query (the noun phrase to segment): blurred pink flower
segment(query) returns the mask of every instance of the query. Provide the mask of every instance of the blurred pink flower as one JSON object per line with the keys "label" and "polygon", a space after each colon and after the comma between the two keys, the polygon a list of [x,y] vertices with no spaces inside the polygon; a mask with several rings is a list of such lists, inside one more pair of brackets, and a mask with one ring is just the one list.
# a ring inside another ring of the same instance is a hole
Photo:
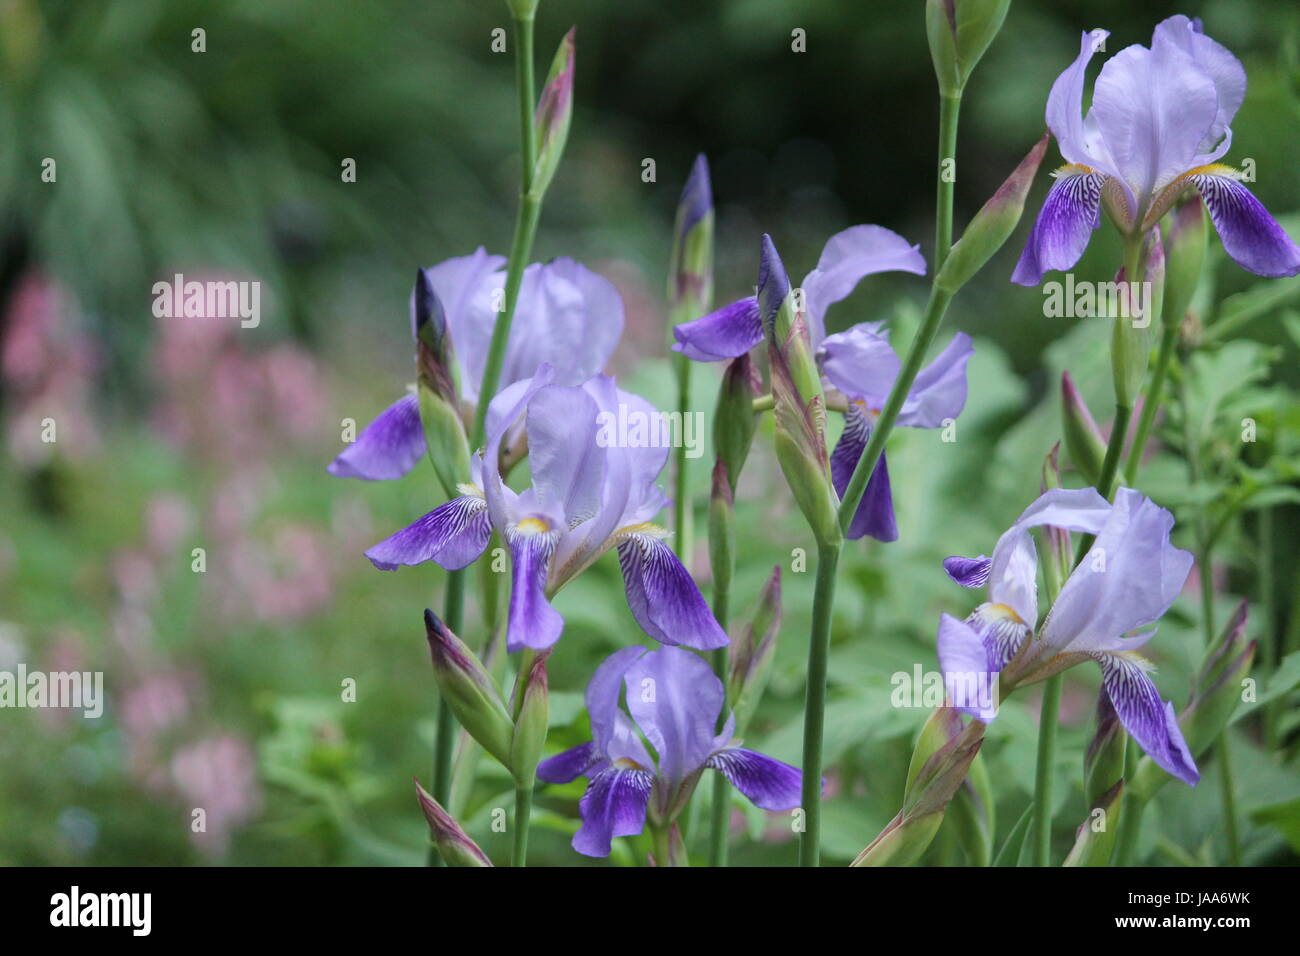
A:
{"label": "blurred pink flower", "polygon": [[[186,825],[190,827],[190,838],[200,850],[214,857],[222,856],[228,848],[232,832],[255,815],[261,804],[261,795],[256,773],[255,756],[249,744],[242,738],[226,733],[220,733],[200,740],[176,752],[171,761],[172,777],[179,795],[187,804]],[[193,810],[203,810],[201,819],[194,815]],[[199,818],[204,825],[197,830]]]}

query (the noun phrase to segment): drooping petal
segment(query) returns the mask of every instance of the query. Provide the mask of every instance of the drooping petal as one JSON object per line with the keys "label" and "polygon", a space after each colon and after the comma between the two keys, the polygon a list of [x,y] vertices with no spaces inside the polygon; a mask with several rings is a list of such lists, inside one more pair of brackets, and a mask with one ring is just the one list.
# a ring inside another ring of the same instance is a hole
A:
{"label": "drooping petal", "polygon": [[546,363],[554,367],[556,384],[576,386],[603,370],[619,341],[624,325],[624,305],[614,284],[569,257],[561,257],[542,264],[532,264],[525,270],[502,372],[502,385],[531,376],[539,364]]}
{"label": "drooping petal", "polygon": [[1000,537],[994,549],[988,577],[991,602],[1010,606],[1031,629],[1037,621],[1037,551],[1029,530],[1034,527],[1049,525],[1079,532],[1095,533],[1100,530],[1110,513],[1112,507],[1093,488],[1081,489],[1052,489],[1043,494],[1021,514],[1014,525]]}
{"label": "drooping petal", "polygon": [[1259,201],[1236,177],[1235,171],[1225,166],[1214,165],[1187,175],[1202,196],[1226,252],[1242,268],[1259,275],[1269,277],[1291,276],[1300,272],[1300,248],[1273,218]]}
{"label": "drooping petal", "polygon": [[1030,634],[1031,626],[1012,608],[1006,604],[987,602],[976,608],[967,619],[967,623],[980,635],[985,647],[988,667],[991,672],[1000,672],[1019,651]]}
{"label": "drooping petal", "polygon": [[1181,15],[1175,15],[1157,24],[1153,36],[1153,50],[1163,44],[1171,44],[1177,47],[1193,61],[1196,67],[1211,79],[1216,89],[1217,109],[1214,121],[1198,148],[1203,153],[1211,152],[1229,130],[1231,122],[1244,100],[1247,84],[1246,72],[1239,60],[1227,49],[1203,33],[1198,22]]}
{"label": "drooping petal", "polygon": [[340,454],[326,469],[334,476],[359,478],[367,480],[391,480],[406,476],[426,451],[426,441],[420,421],[418,398],[414,395],[406,395],[385,410],[360,433],[355,442]]}
{"label": "drooping petal", "polygon": [[825,314],[829,307],[849,295],[861,279],[869,275],[887,271],[904,271],[919,275],[925,275],[927,265],[918,247],[892,231],[877,225],[856,225],[835,234],[825,244],[816,268],[806,276],[802,286],[812,345],[815,349],[825,336]]}
{"label": "drooping petal", "polygon": [[630,609],[640,625],[652,637],[665,645],[680,645],[701,649],[713,649],[727,645],[730,641],[705,601],[693,579],[669,546],[657,535],[649,531],[635,530],[620,535],[618,551]]}
{"label": "drooping petal", "polygon": [[987,581],[991,566],[991,560],[983,554],[976,558],[967,558],[960,556],[952,556],[944,559],[943,566],[946,572],[953,581],[964,587],[971,588],[982,587]]}
{"label": "drooping petal", "polygon": [[1048,270],[1068,270],[1076,264],[1086,248],[1093,232],[1100,224],[1100,203],[1106,175],[1083,166],[1067,165],[1053,173],[1055,180],[1046,197],[1010,281],[1025,286],[1036,286]]}
{"label": "drooping petal", "polygon": [[756,806],[769,811],[782,811],[797,808],[801,801],[801,771],[795,767],[755,751],[739,748],[721,750],[709,759],[707,765],[719,771]]}
{"label": "drooping petal", "polygon": [[628,710],[657,753],[659,774],[672,788],[704,767],[717,748],[715,730],[724,699],[724,688],[707,661],[689,651],[673,647],[665,647],[642,656],[625,674]]}
{"label": "drooping petal", "polygon": [[1177,721],[1172,703],[1161,701],[1159,693],[1148,673],[1150,664],[1131,652],[1095,654],[1103,672],[1103,685],[1122,724],[1158,766],[1192,786],[1198,783],[1200,775]]}
{"label": "drooping petal", "polygon": [[545,589],[549,560],[555,548],[558,532],[545,517],[531,516],[522,519],[508,529],[505,536],[512,555],[512,576],[507,627],[507,650],[514,652],[526,647],[541,651],[552,646],[559,638],[563,629],[563,619],[546,598]]}
{"label": "drooping petal", "polygon": [[966,366],[974,350],[969,335],[959,332],[942,352],[918,374],[897,419],[897,425],[925,428],[937,428],[957,418],[964,407],[967,396]]}
{"label": "drooping petal", "polygon": [[938,628],[936,646],[940,669],[943,674],[948,704],[976,718],[987,722],[994,718],[996,701],[981,700],[981,689],[990,687],[996,673],[990,666],[984,641],[970,624],[943,613]]}
{"label": "drooping petal", "polygon": [[1089,119],[1095,121],[1121,179],[1131,187],[1141,206],[1147,197],[1189,169],[1218,157],[1200,152],[1200,146],[1214,127],[1218,114],[1218,94],[1213,80],[1176,44],[1161,41],[1150,50],[1138,44],[1125,48],[1105,63],[1096,82]]}
{"label": "drooping petal", "polygon": [[[1114,504],[1090,551],[1067,579],[1042,629],[1041,642],[1054,653],[1112,651],[1123,635],[1157,621],[1178,596],[1192,566],[1192,554],[1170,545],[1173,515],[1133,489],[1119,488]],[[1064,527],[1058,520],[1047,522]]]}
{"label": "drooping petal", "polygon": [[584,776],[595,766],[601,765],[606,762],[597,750],[595,742],[588,742],[550,757],[538,764],[536,771],[537,778],[543,782],[561,784],[570,782],[580,776]]}
{"label": "drooping petal", "polygon": [[612,838],[640,834],[644,827],[647,803],[653,783],[653,774],[643,769],[612,767],[596,775],[591,781],[579,804],[582,825],[573,838],[572,845],[577,852],[590,857],[605,857],[610,854]]}
{"label": "drooping petal", "polygon": [[[866,535],[885,542],[897,540],[898,535],[886,458],[883,452],[869,479],[862,498],[845,536],[853,541]],[[871,416],[857,403],[850,403],[845,415],[845,427],[830,459],[833,484],[838,494],[843,495],[853,472],[865,449],[872,431]]]}
{"label": "drooping petal", "polygon": [[693,360],[707,362],[734,358],[747,352],[763,339],[763,334],[756,297],[748,297],[732,303],[702,318],[679,324],[672,330],[677,341],[673,348]]}
{"label": "drooping petal", "polygon": [[830,383],[850,398],[864,401],[870,407],[879,409],[888,397],[902,364],[882,331],[882,323],[860,323],[845,331],[826,337],[817,351],[817,357],[822,373]]}
{"label": "drooping petal", "polygon": [[364,553],[378,569],[393,570],[400,565],[412,566],[433,560],[448,571],[466,567],[482,554],[491,535],[491,524],[485,500],[478,494],[468,494],[451,500],[400,531],[370,548]]}

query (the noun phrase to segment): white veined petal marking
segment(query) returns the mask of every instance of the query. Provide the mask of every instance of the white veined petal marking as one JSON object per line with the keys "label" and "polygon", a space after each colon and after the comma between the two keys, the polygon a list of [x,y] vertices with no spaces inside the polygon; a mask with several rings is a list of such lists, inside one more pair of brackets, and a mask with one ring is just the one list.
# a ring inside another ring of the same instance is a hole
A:
{"label": "white veined petal marking", "polygon": [[1030,627],[1013,608],[1005,604],[989,602],[981,605],[972,612],[967,621],[983,640],[992,670],[999,671],[1014,657],[1031,631]]}

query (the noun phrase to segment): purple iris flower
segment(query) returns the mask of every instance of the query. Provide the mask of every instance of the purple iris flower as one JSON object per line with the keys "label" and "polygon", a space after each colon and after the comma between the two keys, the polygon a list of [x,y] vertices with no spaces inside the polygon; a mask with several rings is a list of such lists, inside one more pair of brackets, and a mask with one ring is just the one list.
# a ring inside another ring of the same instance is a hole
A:
{"label": "purple iris flower", "polygon": [[[543,364],[534,376],[507,387],[488,405],[486,450],[472,461],[475,483],[461,485],[461,494],[365,552],[375,566],[385,570],[432,560],[451,571],[468,565],[483,552],[494,528],[502,535],[512,554],[512,585],[507,632],[509,650],[550,648],[562,633],[563,621],[548,599],[611,547],[617,547],[630,608],[641,627],[659,642],[711,650],[729,643],[692,578],[664,540],[668,532],[650,521],[668,501],[656,483],[668,457],[668,443],[652,430],[661,416],[646,400],[616,388],[613,378],[598,375],[579,386],[559,385],[555,368]],[[526,435],[533,486],[517,494],[502,481],[497,465],[504,438],[521,425]],[[617,422],[647,423],[644,436],[615,434]]]}
{"label": "purple iris flower", "polygon": [[[967,587],[988,586],[989,601],[979,606],[965,622],[944,614],[938,633],[938,653],[945,680],[959,685],[971,675],[1000,673],[1014,658],[1018,684],[1038,681],[1091,658],[1101,666],[1104,690],[1125,728],[1159,766],[1193,786],[1200,777],[1176,719],[1172,704],[1162,700],[1150,676],[1153,665],[1136,652],[1156,634],[1151,626],[1165,613],[1181,591],[1192,564],[1192,554],[1170,545],[1173,515],[1133,489],[1120,488],[1112,505],[1091,488],[1078,490],[1052,489],[1039,497],[998,540],[991,558],[949,557],[943,565],[954,581]],[[1045,525],[1096,535],[1093,547],[1069,576],[1034,640],[1029,639],[1037,620],[1037,553],[1029,529]],[[988,716],[962,706],[972,716],[988,720]]]}
{"label": "purple iris flower", "polygon": [[[806,276],[800,290],[811,339],[824,379],[846,396],[845,428],[831,458],[832,478],[837,493],[842,495],[870,437],[873,427],[900,371],[901,362],[889,344],[882,323],[861,323],[843,332],[825,335],[825,310],[846,297],[864,276],[887,271],[903,271],[924,275],[926,267],[918,248],[890,230],[874,225],[858,225],[838,233],[826,243],[816,268]],[[897,421],[897,425],[935,429],[961,413],[967,396],[966,366],[973,349],[969,336],[960,332],[943,352],[919,374]],[[698,361],[722,360],[743,354],[764,338],[757,295],[737,301],[705,317],[676,326],[674,349]],[[881,455],[846,535],[851,539],[869,536],[885,542],[898,539],[886,459]],[[766,240],[760,275],[785,274],[772,248]]]}
{"label": "purple iris flower", "polygon": [[[571,259],[559,258],[544,264],[535,263],[525,268],[500,380],[501,388],[531,376],[541,363],[550,363],[560,384],[577,385],[603,369],[621,336],[624,314],[621,298],[612,283]],[[479,249],[472,255],[450,259],[422,271],[443,309],[458,368],[462,400],[475,405],[495,322],[504,303],[505,258]],[[380,480],[396,479],[406,475],[426,451],[417,396],[409,393],[382,412],[328,468],[336,476]],[[411,295],[411,318],[413,338],[420,319],[418,311],[429,306],[424,296]]]}
{"label": "purple iris flower", "polygon": [[1086,66],[1107,33],[1102,29],[1083,34],[1078,58],[1055,80],[1046,105],[1046,120],[1067,163],[1053,174],[1055,178],[1011,280],[1025,286],[1037,285],[1045,271],[1069,269],[1079,260],[1099,222],[1103,201],[1125,232],[1147,232],[1186,190],[1198,190],[1229,256],[1247,271],[1268,277],[1289,276],[1300,272],[1300,249],[1242,183],[1240,172],[1218,162],[1233,142],[1230,124],[1244,99],[1247,81],[1243,66],[1227,49],[1203,34],[1200,22],[1178,15],[1155,27],[1151,49],[1133,44],[1106,61],[1097,80],[1087,116],[1082,111]]}
{"label": "purple iris flower", "polygon": [[[628,647],[614,653],[597,669],[585,693],[593,740],[543,761],[536,770],[539,780],[563,784],[585,775],[590,782],[579,804],[583,823],[573,839],[573,848],[586,856],[606,857],[613,837],[638,835],[644,828],[648,805],[653,796],[655,818],[668,824],[686,804],[705,768],[719,771],[759,808],[775,811],[794,809],[800,803],[801,774],[799,769],[754,751],[732,746],[735,717],[730,715],[721,733],[715,733],[724,702],[724,688],[706,661],[688,651],[668,646],[648,653],[644,647]],[[618,707],[622,684],[626,687],[626,713]],[[637,729],[658,755],[652,757]]]}

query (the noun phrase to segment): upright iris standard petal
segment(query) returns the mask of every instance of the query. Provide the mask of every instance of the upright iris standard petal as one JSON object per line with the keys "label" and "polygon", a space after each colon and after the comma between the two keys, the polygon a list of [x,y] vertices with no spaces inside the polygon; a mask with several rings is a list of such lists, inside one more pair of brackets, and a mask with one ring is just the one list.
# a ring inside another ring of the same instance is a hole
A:
{"label": "upright iris standard petal", "polygon": [[624,578],[629,607],[642,628],[659,642],[668,645],[682,645],[699,649],[713,649],[727,645],[730,641],[705,601],[693,579],[669,546],[658,535],[645,531],[633,531],[622,536],[618,548],[619,559]]}
{"label": "upright iris standard petal", "polygon": [[597,404],[584,390],[555,385],[540,389],[529,402],[526,416],[529,441],[529,463],[537,500],[541,508],[562,515],[566,525],[572,526],[591,517],[599,506],[605,478],[605,453],[598,443]]}
{"label": "upright iris standard petal", "polygon": [[691,652],[676,647],[665,647],[647,654],[631,665],[625,675],[628,710],[658,755],[658,772],[672,787],[702,769],[718,747],[715,729],[723,705],[724,688],[706,661]]}
{"label": "upright iris standard petal", "polygon": [[967,396],[966,368],[974,349],[969,335],[959,332],[942,352],[918,374],[897,419],[897,425],[926,428],[938,428],[955,419],[963,410]]}
{"label": "upright iris standard petal", "polygon": [[564,625],[563,618],[550,604],[545,595],[545,585],[549,560],[554,550],[558,534],[545,517],[530,516],[522,519],[507,531],[506,538],[512,554],[512,576],[507,629],[507,648],[511,653],[527,647],[537,650],[543,650],[553,645],[561,635]]}
{"label": "upright iris standard petal", "polygon": [[1108,177],[1085,166],[1065,165],[1053,173],[1055,180],[1044,202],[1012,276],[1012,283],[1035,287],[1048,270],[1067,270],[1075,265],[1084,252],[1093,232],[1100,224],[1101,191]]}
{"label": "upright iris standard petal", "polygon": [[901,369],[901,362],[883,332],[883,322],[858,323],[844,332],[825,337],[817,351],[817,359],[822,373],[830,384],[852,399],[860,399],[872,408],[880,408],[885,402]]}
{"label": "upright iris standard petal", "polygon": [[904,271],[919,275],[925,275],[926,264],[918,245],[909,244],[906,239],[886,228],[874,225],[856,225],[835,234],[825,244],[816,268],[805,277],[802,286],[812,345],[815,349],[825,336],[825,315],[830,306],[848,296],[862,279],[869,275],[887,271]]}
{"label": "upright iris standard petal", "polygon": [[1240,181],[1231,167],[1212,165],[1201,171],[1194,171],[1187,176],[1201,194],[1226,252],[1242,268],[1259,275],[1269,277],[1291,276],[1300,272],[1300,249],[1262,205]]}
{"label": "upright iris standard petal", "polygon": [[591,781],[579,804],[579,808],[583,823],[573,838],[572,845],[577,852],[587,856],[604,857],[610,854],[612,838],[640,834],[644,828],[647,804],[653,783],[653,774],[643,769],[611,767],[598,773]]}
{"label": "upright iris standard petal", "polygon": [[763,334],[756,298],[751,296],[729,304],[704,317],[675,326],[673,332],[677,341],[673,348],[693,360],[706,362],[719,361],[737,357],[747,352],[762,340]]}
{"label": "upright iris standard petal", "polygon": [[634,646],[621,649],[608,657],[597,669],[586,689],[585,702],[596,748],[605,759],[613,760],[626,756],[643,758],[637,761],[648,767],[651,763],[643,748],[636,754],[627,751],[625,719],[618,707],[626,671],[633,663],[647,652],[643,647]]}
{"label": "upright iris standard petal", "polygon": [[1192,554],[1169,544],[1174,516],[1134,490],[1121,487],[1089,553],[1066,581],[1042,630],[1041,642],[1053,653],[1086,653],[1122,649],[1121,636],[1159,620],[1180,592],[1192,565]]}
{"label": "upright iris standard petal", "polygon": [[411,566],[433,560],[446,570],[457,570],[470,564],[482,554],[491,535],[491,523],[485,500],[479,494],[467,494],[448,502],[366,551],[366,555],[376,567],[382,570],[393,570],[400,565]]}
{"label": "upright iris standard petal", "polygon": [[801,771],[795,767],[755,751],[739,748],[732,748],[717,752],[707,762],[708,766],[719,771],[754,804],[764,810],[775,811],[789,810],[799,806],[801,799]]}
{"label": "upright iris standard petal", "polygon": [[1057,141],[1061,153],[1069,163],[1087,167],[1100,168],[1103,172],[1114,173],[1114,168],[1109,164],[1104,145],[1098,139],[1095,128],[1085,121],[1083,110],[1083,98],[1087,67],[1092,57],[1103,45],[1109,33],[1103,29],[1082,33],[1079,52],[1075,60],[1054,82],[1048,97],[1046,108],[1046,122]]}
{"label": "upright iris standard petal", "polygon": [[1230,123],[1244,100],[1247,84],[1247,76],[1241,63],[1230,51],[1204,34],[1198,21],[1193,21],[1182,15],[1175,15],[1158,24],[1153,35],[1153,49],[1167,45],[1175,46],[1192,61],[1196,68],[1209,77],[1215,87],[1217,106],[1215,117],[1199,147],[1202,153],[1211,151],[1230,130]]}
{"label": "upright iris standard petal", "polygon": [[355,442],[337,457],[326,469],[334,476],[359,478],[367,480],[391,480],[405,476],[426,452],[426,441],[420,421],[418,398],[414,395],[406,395],[390,406],[363,430]]}
{"label": "upright iris standard petal", "polygon": [[1158,766],[1192,786],[1198,783],[1200,775],[1177,721],[1172,704],[1161,700],[1159,693],[1148,675],[1150,664],[1135,655],[1119,652],[1094,655],[1102,667],[1104,688],[1122,724]]}
{"label": "upright iris standard petal", "polygon": [[[883,452],[873,471],[850,525],[845,534],[848,539],[854,540],[867,536],[886,542],[897,540],[898,536],[886,456]],[[832,481],[837,494],[842,496],[870,438],[873,419],[860,403],[852,402],[846,411],[844,430],[830,458]]]}
{"label": "upright iris standard petal", "polygon": [[448,259],[424,271],[443,307],[460,371],[462,394],[468,401],[475,401],[485,362],[493,326],[498,312],[499,291],[504,283],[505,257],[489,254],[481,247],[470,255]]}

